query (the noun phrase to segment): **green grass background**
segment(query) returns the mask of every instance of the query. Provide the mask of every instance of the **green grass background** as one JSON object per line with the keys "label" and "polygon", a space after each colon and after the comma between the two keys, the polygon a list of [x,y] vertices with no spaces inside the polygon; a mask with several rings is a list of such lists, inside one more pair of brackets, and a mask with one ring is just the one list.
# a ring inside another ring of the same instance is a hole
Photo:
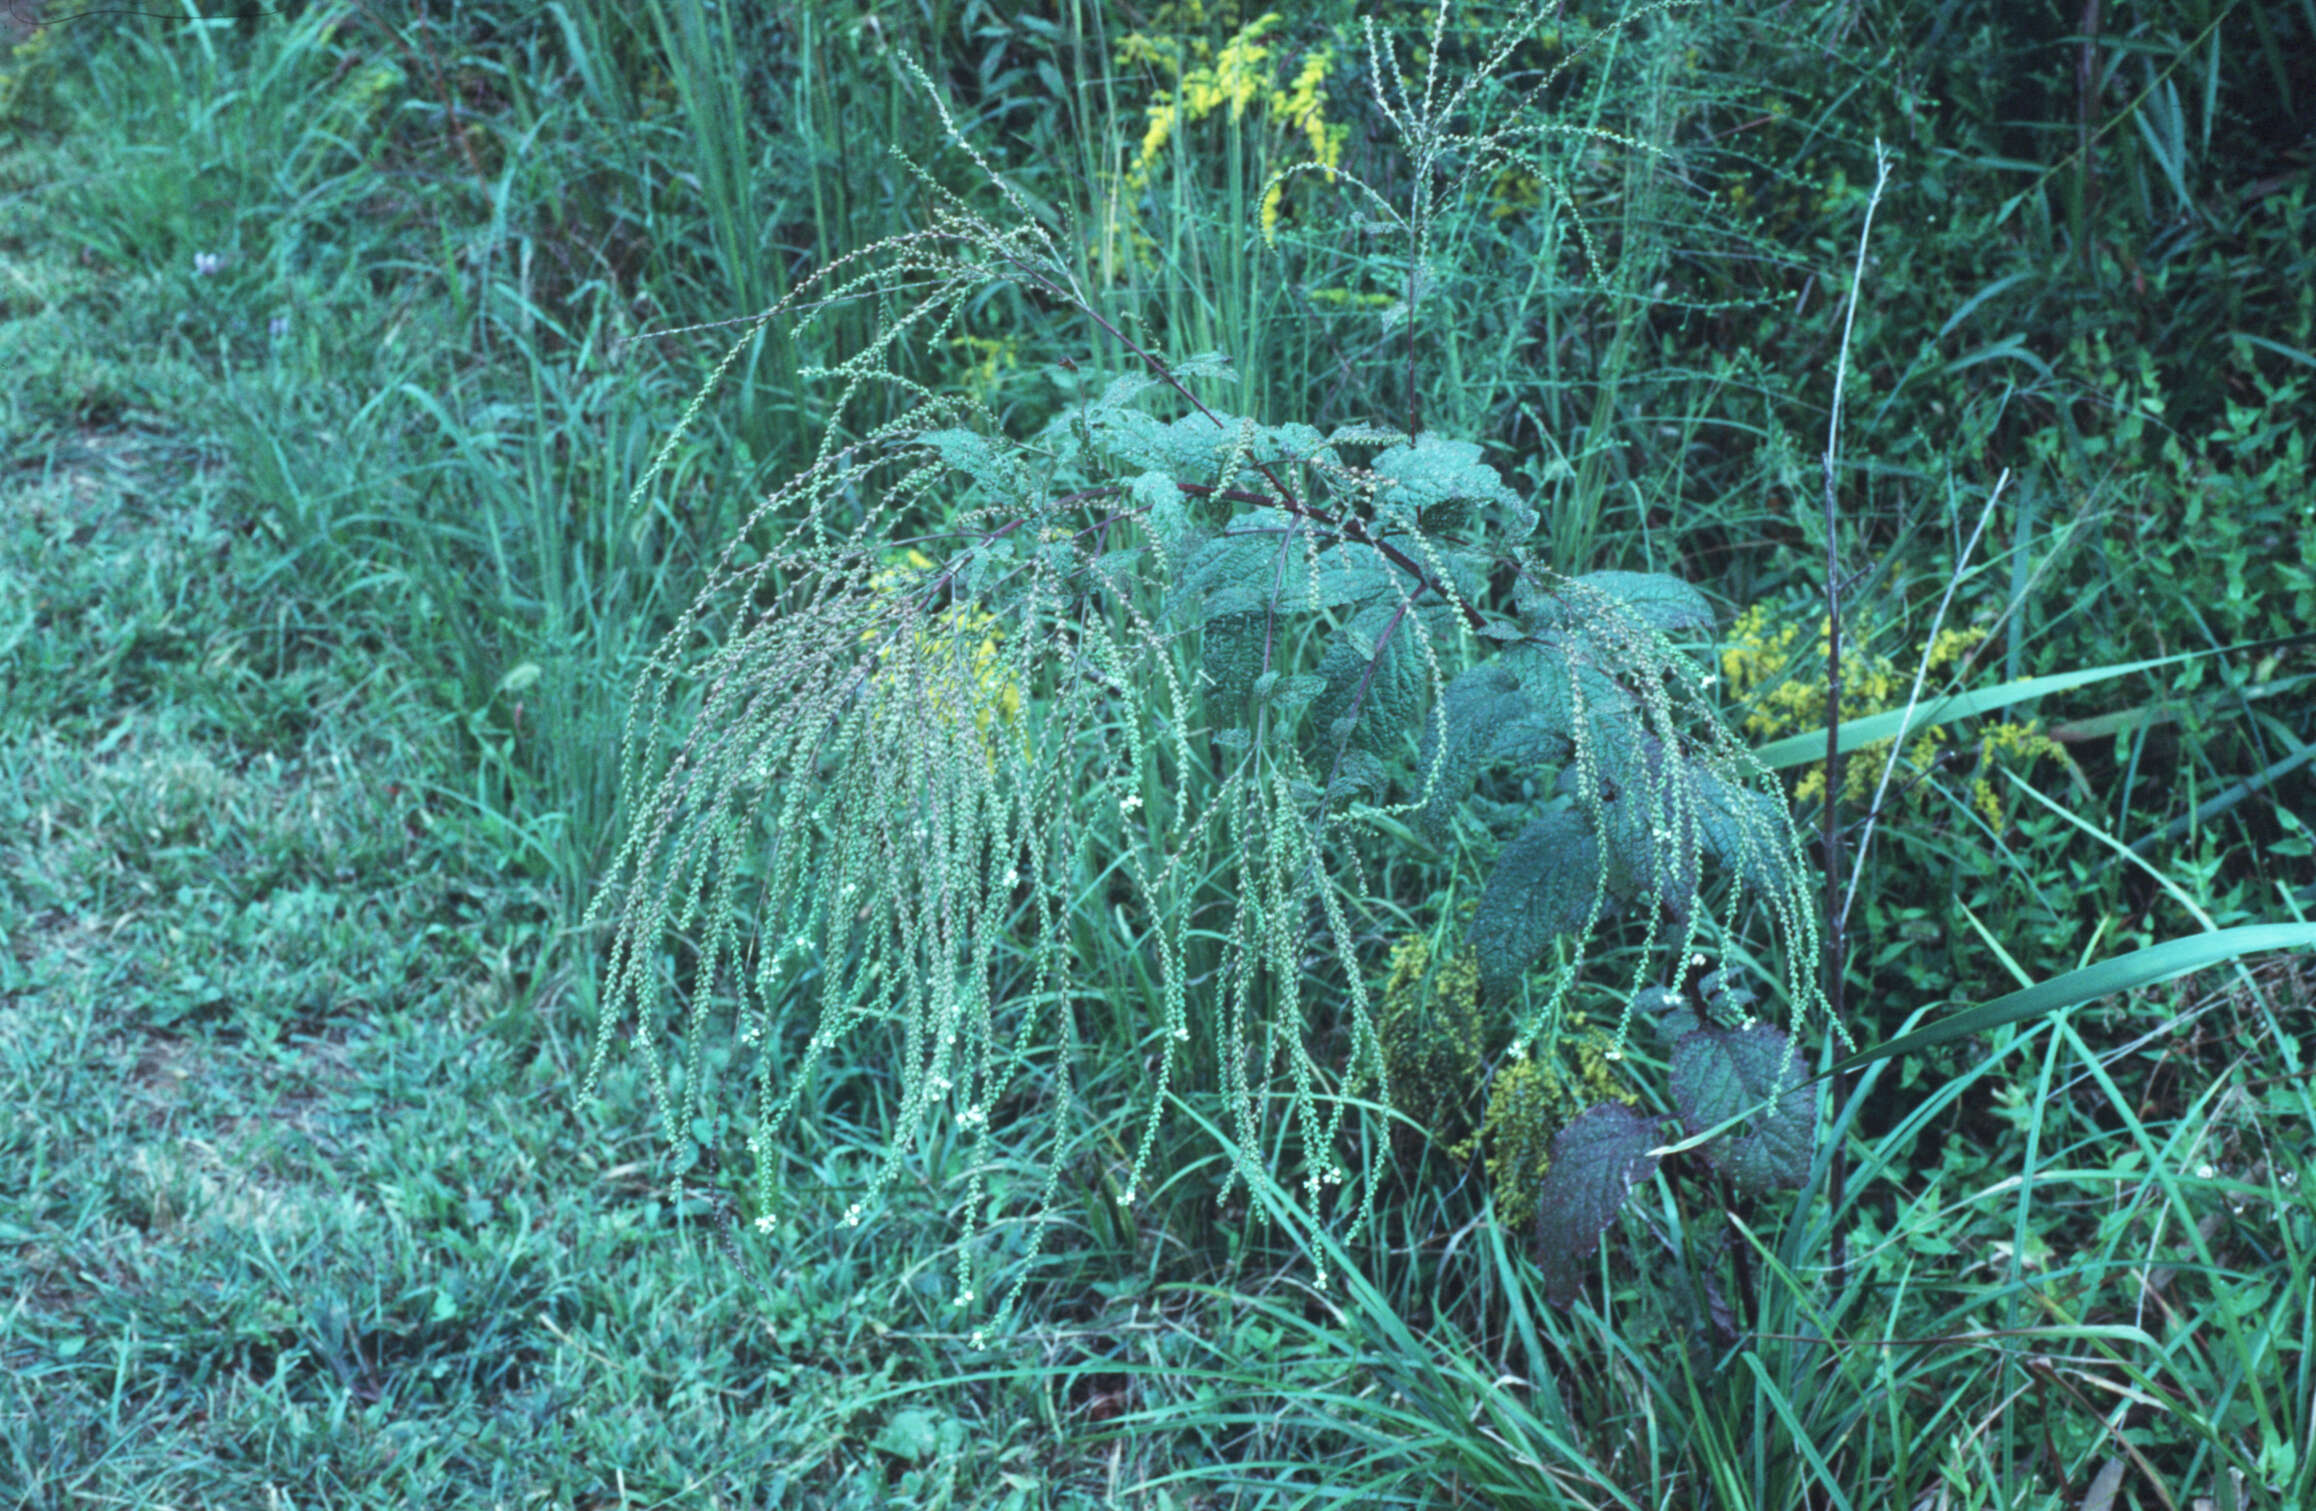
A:
{"label": "green grass background", "polygon": [[[1229,350],[1265,417],[1421,423],[1474,440],[1543,507],[1555,561],[1678,571],[1723,605],[1815,629],[1826,553],[1816,461],[1875,139],[1899,154],[1857,309],[1837,539],[1860,648],[1910,672],[1949,579],[1953,622],[1986,630],[1973,684],[2210,651],[2044,703],[2064,761],[1984,772],[1968,727],[1886,818],[1852,915],[1847,998],[1861,1043],[2134,945],[2311,909],[2309,654],[2289,638],[2316,621],[2316,523],[2307,480],[2316,290],[2309,184],[2316,8],[2179,1],[2063,20],[1961,1],[1563,17],[1510,74],[1567,133],[1442,207],[1431,290],[1411,323],[1381,319],[1409,271],[1314,174],[1294,179],[1274,248],[1260,236],[1260,189],[1298,139],[1262,108],[1186,122],[1128,188],[1165,73],[1122,58],[1129,31],[1218,51],[1254,17],[1225,5],[435,3],[199,19],[90,15],[15,34],[0,81],[0,1503],[28,1506],[2308,1506],[2316,1484],[2316,1299],[2305,958],[2270,958],[2005,1028],[1848,1083],[1826,1126],[1850,1151],[1846,1199],[1740,1211],[1656,1189],[1575,1310],[1545,1308],[1532,1259],[1455,1161],[1411,1153],[1383,1220],[1320,1292],[1285,1190],[1257,1192],[1279,1221],[1167,1220],[1067,1192],[1020,1320],[982,1348],[950,1305],[964,1153],[937,1146],[871,1225],[835,1222],[891,1103],[874,1057],[830,1075],[788,1166],[803,1205],[769,1237],[734,1225],[712,1161],[672,1192],[640,1068],[620,1060],[580,1104],[601,944],[577,924],[620,836],[619,738],[630,677],[756,497],[812,454],[829,410],[809,370],[859,347],[877,311],[836,308],[803,341],[769,328],[642,498],[629,498],[729,331],[637,336],[753,314],[807,273],[915,225],[933,180],[986,196],[893,64],[920,56],[992,163],[1057,217],[1126,227],[1112,263],[1084,238],[1106,314],[1170,351]],[[973,385],[1024,430],[1058,404],[1060,360],[1114,362],[1091,329],[994,298],[961,344],[915,352],[926,382]],[[1279,23],[1274,72],[1329,46],[1346,163],[1398,194],[1351,8],[1322,4]],[[1163,1156],[1182,1213],[1218,1172],[1213,1143],[1183,1136]],[[1459,8],[1437,63],[1452,79],[1505,16]],[[1090,1104],[1133,1042],[1085,1046]],[[1375,19],[1420,44],[1429,7],[1380,6]]]}

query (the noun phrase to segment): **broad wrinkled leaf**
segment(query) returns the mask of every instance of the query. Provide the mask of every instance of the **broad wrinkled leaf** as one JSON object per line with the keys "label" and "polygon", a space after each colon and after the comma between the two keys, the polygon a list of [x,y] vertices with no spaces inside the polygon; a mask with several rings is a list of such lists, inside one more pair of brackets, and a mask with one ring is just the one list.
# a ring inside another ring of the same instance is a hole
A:
{"label": "broad wrinkled leaf", "polygon": [[1389,751],[1423,718],[1428,676],[1411,621],[1397,614],[1396,604],[1377,602],[1359,610],[1329,638],[1317,671],[1327,686],[1313,707],[1318,728],[1330,730],[1338,720],[1355,719],[1347,737],[1370,750]]}
{"label": "broad wrinkled leaf", "polygon": [[1145,471],[1127,485],[1127,496],[1138,506],[1146,509],[1147,529],[1171,557],[1182,552],[1189,543],[1194,527],[1184,493],[1171,475],[1159,471]]}
{"label": "broad wrinkled leaf", "polygon": [[1582,629],[1609,613],[1624,613],[1660,633],[1669,635],[1710,629],[1715,621],[1709,604],[1694,587],[1670,575],[1603,570],[1564,580],[1523,575],[1514,591],[1520,612],[1538,629]]}
{"label": "broad wrinkled leaf", "polygon": [[1342,751],[1339,760],[1330,761],[1334,768],[1332,781],[1326,795],[1329,801],[1344,801],[1358,799],[1378,799],[1388,794],[1389,776],[1381,762],[1369,751],[1352,746]]}
{"label": "broad wrinkled leaf", "polygon": [[1563,808],[1541,815],[1502,849],[1470,922],[1467,936],[1477,956],[1483,993],[1492,1001],[1503,1001],[1515,992],[1527,970],[1555,939],[1582,930],[1594,911],[1600,873],[1600,847],[1582,813]]}
{"label": "broad wrinkled leaf", "polygon": [[1016,482],[1010,468],[986,438],[969,430],[951,428],[924,432],[917,437],[918,442],[933,449],[947,465],[965,473],[983,488],[998,496],[1011,496]]}
{"label": "broad wrinkled leaf", "polygon": [[1723,774],[1650,736],[1632,740],[1629,722],[1596,722],[1596,765],[1604,790],[1615,795],[1603,804],[1601,830],[1618,895],[1659,905],[1674,919],[1685,919],[1699,896],[1703,861],[1733,870],[1744,885],[1766,891],[1785,885],[1790,857],[1785,846],[1784,811],[1778,798]]}
{"label": "broad wrinkled leaf", "polygon": [[1418,767],[1431,788],[1421,816],[1432,833],[1444,836],[1493,751],[1496,731],[1508,722],[1527,716],[1528,706],[1513,669],[1499,657],[1466,669],[1445,685],[1437,717],[1425,719]]}
{"label": "broad wrinkled leaf", "polygon": [[1371,546],[1344,541],[1319,552],[1315,582],[1316,602],[1323,607],[1335,607],[1391,596],[1395,599],[1404,574]]}
{"label": "broad wrinkled leaf", "polygon": [[1745,1120],[1732,1132],[1704,1146],[1706,1157],[1742,1190],[1755,1195],[1800,1185],[1809,1170],[1815,1122],[1815,1091],[1787,1034],[1772,1025],[1758,1024],[1743,1029],[1701,1028],[1682,1037],[1673,1048],[1671,1081],[1674,1099],[1686,1132],[1694,1136],[1742,1114]]}
{"label": "broad wrinkled leaf", "polygon": [[1305,674],[1281,674],[1274,671],[1258,676],[1254,690],[1255,697],[1283,713],[1292,714],[1308,704],[1327,688],[1325,680],[1317,675]]}
{"label": "broad wrinkled leaf", "polygon": [[1265,613],[1249,611],[1219,615],[1205,622],[1201,642],[1201,671],[1210,680],[1212,695],[1226,707],[1234,707],[1247,697],[1264,668],[1264,643],[1272,628]]}
{"label": "broad wrinkled leaf", "polygon": [[1171,370],[1176,377],[1182,379],[1207,379],[1234,383],[1239,378],[1227,354],[1218,350],[1211,350],[1175,360],[1171,365]]}
{"label": "broad wrinkled leaf", "polygon": [[1600,1241],[1635,1186],[1653,1176],[1659,1160],[1650,1151],[1657,1145],[1659,1129],[1652,1121],[1619,1102],[1604,1102],[1588,1109],[1570,1121],[1553,1139],[1550,1162],[1540,1193],[1540,1263],[1547,1282],[1547,1295],[1555,1305],[1569,1305],[1578,1293]]}
{"label": "broad wrinkled leaf", "polygon": [[1478,444],[1425,433],[1407,445],[1394,447],[1379,454],[1370,465],[1383,484],[1377,503],[1384,516],[1412,523],[1419,519],[1426,529],[1461,530],[1469,525],[1478,507],[1493,502],[1518,508],[1520,500],[1494,469],[1480,460],[1482,453]]}
{"label": "broad wrinkled leaf", "polygon": [[1276,602],[1283,569],[1290,577],[1303,556],[1298,544],[1287,539],[1290,518],[1276,510],[1256,509],[1234,521],[1228,531],[1207,540],[1196,549],[1177,580],[1167,609],[1170,615],[1189,615],[1195,622]]}

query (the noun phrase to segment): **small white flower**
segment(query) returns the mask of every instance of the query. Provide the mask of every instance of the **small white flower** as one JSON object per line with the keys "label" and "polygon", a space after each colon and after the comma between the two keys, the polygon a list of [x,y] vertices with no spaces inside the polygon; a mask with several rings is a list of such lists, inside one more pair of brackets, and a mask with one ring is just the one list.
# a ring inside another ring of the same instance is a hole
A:
{"label": "small white flower", "polygon": [[777,1222],[773,1214],[766,1213],[756,1218],[753,1225],[756,1231],[763,1234],[769,1234],[773,1232]]}
{"label": "small white flower", "polygon": [[205,277],[215,274],[221,269],[223,260],[220,254],[205,251],[194,253],[194,271],[196,276]]}

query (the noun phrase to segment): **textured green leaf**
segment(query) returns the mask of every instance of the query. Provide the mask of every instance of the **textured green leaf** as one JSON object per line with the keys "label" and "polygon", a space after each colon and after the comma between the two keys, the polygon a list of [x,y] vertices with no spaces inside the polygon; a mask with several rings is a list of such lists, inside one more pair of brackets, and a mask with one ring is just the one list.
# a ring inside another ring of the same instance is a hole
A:
{"label": "textured green leaf", "polygon": [[1551,632],[1507,648],[1498,658],[1515,675],[1529,709],[1539,728],[1557,731],[1572,741],[1581,715],[1589,730],[1596,759],[1612,763],[1624,760],[1634,748],[1641,728],[1637,701],[1608,671],[1597,648],[1580,636]]}
{"label": "textured green leaf", "polygon": [[1409,444],[1392,447],[1375,456],[1370,466],[1382,483],[1377,503],[1382,516],[1421,524],[1425,529],[1454,531],[1467,528],[1481,505],[1499,503],[1518,508],[1521,501],[1494,469],[1481,461],[1481,448],[1475,443],[1424,433]]}
{"label": "textured green leaf", "polygon": [[1362,423],[1351,423],[1339,426],[1327,435],[1326,441],[1330,447],[1351,446],[1405,446],[1410,438],[1403,432],[1392,428]]}
{"label": "textured green leaf", "polygon": [[1332,783],[1326,795],[1330,801],[1380,798],[1389,791],[1389,776],[1381,761],[1369,751],[1353,747],[1342,751],[1339,759],[1331,755],[1327,759],[1333,770]]}
{"label": "textured green leaf", "polygon": [[1227,354],[1217,350],[1210,350],[1175,360],[1169,368],[1179,380],[1205,379],[1223,382],[1236,382],[1238,375]]}
{"label": "textured green leaf", "polygon": [[1212,696],[1225,707],[1236,707],[1251,694],[1254,683],[1264,670],[1264,644],[1273,627],[1268,615],[1258,611],[1221,614],[1205,623],[1201,639],[1201,671],[1211,684]]}
{"label": "textured green leaf", "polygon": [[1682,1037],[1673,1047],[1671,1088],[1685,1131],[1693,1137],[1733,1119],[1740,1120],[1734,1131],[1704,1146],[1707,1157],[1749,1195],[1801,1185],[1809,1167],[1815,1123],[1815,1091],[1787,1034],[1772,1025],[1758,1024],[1739,1029],[1701,1028]]}
{"label": "textured green leaf", "polygon": [[1616,795],[1602,805],[1601,829],[1616,889],[1622,896],[1653,901],[1677,919],[1686,919],[1703,882],[1697,862],[1706,860],[1735,872],[1743,885],[1763,893],[1785,886],[1791,857],[1785,845],[1785,812],[1780,799],[1679,753],[1650,736],[1618,746],[1600,761],[1604,782]]}
{"label": "textured green leaf", "polygon": [[924,432],[915,439],[939,454],[946,465],[966,473],[984,488],[1001,495],[1012,492],[1013,479],[1010,470],[986,438],[969,430],[951,428]]}
{"label": "textured green leaf", "polygon": [[1634,1187],[1653,1176],[1659,1159],[1652,1152],[1659,1131],[1652,1121],[1619,1102],[1603,1102],[1580,1113],[1553,1137],[1550,1162],[1540,1192],[1540,1266],[1546,1278],[1548,1298],[1556,1305],[1568,1306],[1580,1291],[1592,1256]]}
{"label": "textured green leaf", "polygon": [[1501,851],[1468,926],[1467,936],[1476,953],[1483,992],[1491,1001],[1505,1001],[1516,991],[1527,970],[1555,939],[1582,930],[1592,915],[1600,878],[1600,846],[1581,812],[1559,808],[1537,817]]}
{"label": "textured green leaf", "polygon": [[872,1449],[912,1463],[922,1463],[932,1458],[941,1450],[945,1437],[953,1435],[942,1430],[953,1425],[932,1410],[911,1407],[896,1411],[870,1443]]}
{"label": "textured green leaf", "polygon": [[1405,575],[1374,547],[1353,542],[1340,542],[1319,552],[1314,587],[1318,604],[1325,607],[1337,607],[1390,597],[1395,603]]}
{"label": "textured green leaf", "polygon": [[1327,688],[1325,678],[1312,674],[1295,674],[1283,675],[1273,672],[1264,675],[1272,682],[1268,687],[1261,685],[1265,678],[1258,678],[1255,696],[1283,713],[1292,713],[1307,705]]}
{"label": "textured green leaf", "polygon": [[2165,941],[2069,972],[1948,1017],[1928,1027],[1852,1054],[1835,1063],[1829,1073],[1837,1073],[1987,1032],[2004,1025],[2167,980],[2180,974],[2261,952],[2316,949],[2316,923],[2243,925]]}
{"label": "textured green leaf", "polygon": [[1673,634],[1710,629],[1714,621],[1710,605],[1696,589],[1680,579],[1662,574],[1602,570],[1564,581],[1537,580],[1524,574],[1514,592],[1521,611],[1537,629],[1583,629],[1608,612],[1623,612],[1660,633]]}
{"label": "textured green leaf", "polygon": [[1418,765],[1431,789],[1421,817],[1435,835],[1445,835],[1493,751],[1496,729],[1527,714],[1527,704],[1513,669],[1498,657],[1460,672],[1443,690],[1438,717],[1425,720]]}
{"label": "textured green leaf", "polygon": [[1133,503],[1147,511],[1145,518],[1147,529],[1170,557],[1178,557],[1191,543],[1195,526],[1184,494],[1173,477],[1161,471],[1145,471],[1127,485],[1127,495]]}
{"label": "textured green leaf", "polygon": [[1277,603],[1282,566],[1291,567],[1301,560],[1300,547],[1284,538],[1291,527],[1288,517],[1276,510],[1256,509],[1234,521],[1230,529],[1199,544],[1176,580],[1167,612],[1201,621],[1223,613],[1236,613]]}
{"label": "textured green leaf", "polygon": [[[1390,753],[1421,718],[1429,673],[1416,645],[1414,627],[1399,615],[1395,604],[1378,602],[1361,609],[1331,635],[1321,655],[1318,673],[1327,685],[1312,709],[1318,727],[1329,731],[1338,720],[1357,716],[1348,738],[1367,749]],[[1338,744],[1344,736],[1330,734]]]}

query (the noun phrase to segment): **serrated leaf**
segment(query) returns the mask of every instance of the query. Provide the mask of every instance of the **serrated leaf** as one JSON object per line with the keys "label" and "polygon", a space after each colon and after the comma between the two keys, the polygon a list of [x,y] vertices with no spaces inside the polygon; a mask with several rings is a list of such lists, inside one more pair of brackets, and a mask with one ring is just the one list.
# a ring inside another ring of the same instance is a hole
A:
{"label": "serrated leaf", "polygon": [[1688,583],[1670,575],[1609,570],[1587,573],[1575,579],[1576,586],[1612,597],[1643,623],[1666,635],[1711,629],[1715,620],[1710,605],[1698,591]]}
{"label": "serrated leaf", "polygon": [[1327,684],[1313,707],[1318,727],[1331,730],[1342,719],[1354,720],[1349,738],[1370,749],[1391,750],[1420,719],[1427,680],[1426,664],[1417,646],[1415,630],[1390,602],[1376,602],[1358,610],[1331,635],[1321,655],[1318,673]]}
{"label": "serrated leaf", "polygon": [[1158,471],[1146,471],[1133,478],[1126,490],[1129,501],[1146,511],[1145,520],[1146,528],[1170,558],[1178,558],[1188,544],[1194,526],[1184,493],[1171,475]]}
{"label": "serrated leaf", "polygon": [[1009,470],[987,438],[968,430],[951,428],[924,432],[915,437],[918,442],[933,449],[945,464],[970,476],[983,487],[999,494],[1010,493],[1012,481]]}
{"label": "serrated leaf", "polygon": [[1652,1121],[1619,1102],[1602,1102],[1577,1115],[1553,1137],[1550,1161],[1538,1200],[1540,1211],[1540,1266],[1546,1279],[1548,1299],[1563,1307],[1575,1300],[1600,1241],[1635,1186],[1653,1176],[1659,1159],[1651,1152],[1658,1141],[1658,1128]]}
{"label": "serrated leaf", "polygon": [[1295,526],[1289,517],[1277,510],[1254,508],[1233,521],[1228,530],[1198,545],[1176,580],[1166,612],[1197,620],[1290,602],[1283,589],[1287,585],[1307,585],[1307,564],[1297,543],[1287,538]]}
{"label": "serrated leaf", "polygon": [[1381,515],[1432,530],[1458,530],[1466,527],[1479,506],[1491,503],[1518,506],[1519,498],[1481,458],[1481,448],[1473,442],[1449,439],[1426,432],[1408,444],[1384,450],[1370,464],[1383,485],[1377,497]]}
{"label": "serrated leaf", "polygon": [[1388,790],[1389,776],[1381,761],[1369,751],[1354,747],[1344,749],[1336,762],[1327,796],[1330,801],[1380,797]]}
{"label": "serrated leaf", "polygon": [[1237,381],[1238,376],[1227,354],[1217,350],[1200,353],[1174,361],[1171,365],[1172,374],[1179,379],[1210,379],[1220,381]]}
{"label": "serrated leaf", "polygon": [[893,1414],[870,1444],[872,1449],[912,1463],[922,1463],[936,1454],[941,1447],[943,1419],[933,1411],[920,1408],[903,1408]]}
{"label": "serrated leaf", "polygon": [[1256,697],[1284,713],[1291,713],[1305,706],[1327,689],[1325,678],[1312,674],[1295,674],[1283,676],[1269,672],[1270,686],[1264,687],[1262,678],[1258,678],[1255,693]]}
{"label": "serrated leaf", "polygon": [[[1630,723],[1594,722],[1594,753],[1603,789],[1615,795],[1601,804],[1601,829],[1617,894],[1658,906],[1678,921],[1687,918],[1703,883],[1702,861],[1733,870],[1741,884],[1763,895],[1783,888],[1789,880],[1786,817],[1781,799],[1720,772],[1646,734],[1634,740]],[[1563,789],[1575,784],[1564,774]]]}
{"label": "serrated leaf", "polygon": [[1267,617],[1258,611],[1222,614],[1205,622],[1201,638],[1201,670],[1212,686],[1212,695],[1223,708],[1235,708],[1249,695],[1256,679],[1262,674]]}
{"label": "serrated leaf", "polygon": [[1675,990],[1662,986],[1646,987],[1634,995],[1632,1006],[1635,1012],[1652,1015],[1669,1013],[1684,1006],[1685,999]]}
{"label": "serrated leaf", "polygon": [[1105,584],[1123,584],[1134,576],[1145,553],[1142,547],[1129,547],[1105,552],[1094,559],[1091,569],[1095,579]]}
{"label": "serrated leaf", "polygon": [[1733,1119],[1742,1119],[1733,1132],[1704,1146],[1705,1156],[1743,1191],[1755,1195],[1800,1185],[1809,1170],[1815,1124],[1815,1091],[1788,1036],[1774,1025],[1758,1024],[1743,1029],[1700,1028],[1683,1036],[1673,1047],[1671,1080],[1674,1099],[1685,1131],[1692,1137]]}
{"label": "serrated leaf", "polygon": [[1159,380],[1145,370],[1137,368],[1112,379],[1095,405],[1096,409],[1118,410],[1142,394],[1158,386]]}
{"label": "serrated leaf", "polygon": [[1526,971],[1555,939],[1582,930],[1593,915],[1600,878],[1600,847],[1582,813],[1562,808],[1537,817],[1499,853],[1466,932],[1477,957],[1482,991],[1490,1001],[1502,1002],[1516,992]]}
{"label": "serrated leaf", "polygon": [[1401,574],[1376,548],[1344,541],[1319,552],[1313,588],[1319,606],[1340,607],[1387,595],[1395,597]]}
{"label": "serrated leaf", "polygon": [[1352,423],[1339,426],[1326,437],[1326,444],[1331,447],[1348,445],[1357,446],[1398,446],[1408,444],[1409,438],[1406,433],[1392,428],[1362,423]]}
{"label": "serrated leaf", "polygon": [[1496,734],[1504,724],[1528,715],[1528,706],[1513,668],[1500,658],[1465,669],[1445,686],[1436,716],[1424,721],[1418,766],[1430,788],[1421,818],[1433,834],[1444,834],[1494,750]]}

